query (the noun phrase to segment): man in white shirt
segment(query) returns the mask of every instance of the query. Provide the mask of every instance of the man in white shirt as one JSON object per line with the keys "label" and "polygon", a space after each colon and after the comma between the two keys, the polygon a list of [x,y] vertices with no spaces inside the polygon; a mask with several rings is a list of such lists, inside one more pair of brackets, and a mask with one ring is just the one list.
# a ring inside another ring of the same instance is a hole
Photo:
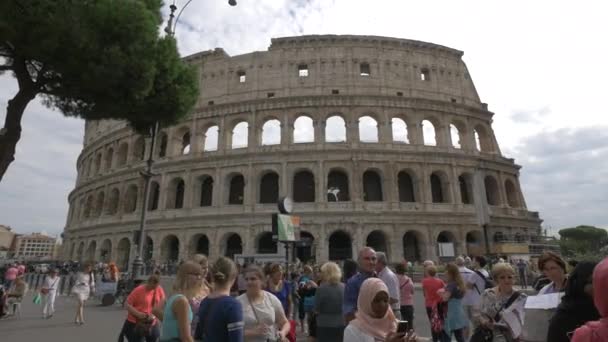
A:
{"label": "man in white shirt", "polygon": [[394,314],[397,319],[401,320],[400,309],[400,295],[399,282],[397,277],[395,273],[391,269],[387,267],[388,263],[387,258],[385,253],[381,252],[376,252],[376,269],[377,275],[386,285],[389,291],[390,304]]}

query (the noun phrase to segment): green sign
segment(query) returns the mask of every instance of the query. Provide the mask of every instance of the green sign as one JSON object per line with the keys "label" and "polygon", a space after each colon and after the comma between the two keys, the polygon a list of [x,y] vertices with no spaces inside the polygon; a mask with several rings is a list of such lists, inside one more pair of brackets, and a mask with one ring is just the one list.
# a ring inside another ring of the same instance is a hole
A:
{"label": "green sign", "polygon": [[277,214],[278,241],[296,241],[295,230],[299,227],[300,223],[300,217],[298,216],[287,215],[281,214]]}

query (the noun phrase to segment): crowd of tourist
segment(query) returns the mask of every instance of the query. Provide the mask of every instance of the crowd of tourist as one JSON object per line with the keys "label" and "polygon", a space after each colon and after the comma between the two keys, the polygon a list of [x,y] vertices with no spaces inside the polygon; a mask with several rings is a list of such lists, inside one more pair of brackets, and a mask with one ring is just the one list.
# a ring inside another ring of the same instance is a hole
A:
{"label": "crowd of tourist", "polygon": [[[420,284],[414,284],[406,262],[397,263],[393,269],[385,254],[366,247],[359,252],[357,261],[347,260],[341,266],[333,262],[316,265],[305,265],[289,273],[279,264],[238,266],[230,259],[223,257],[210,264],[205,256],[197,255],[178,266],[169,298],[160,284],[161,272],[154,272],[145,282],[131,291],[125,302],[126,317],[119,334],[119,341],[139,342],[194,341],[238,341],[265,342],[270,341],[295,342],[297,330],[305,334],[308,341],[345,341],[349,342],[414,341],[419,339],[413,331],[421,329],[414,324],[415,315],[426,314],[431,332],[430,340],[437,342],[460,341],[523,341],[526,323],[526,304],[528,295],[556,295],[561,299],[545,325],[535,323],[533,328],[546,336],[546,341],[598,342],[608,340],[608,258],[600,263],[583,262],[570,266],[559,256],[550,252],[542,255],[537,264],[542,275],[531,290],[524,291],[529,279],[527,271],[532,266],[520,260],[510,263],[498,259],[490,268],[485,257],[456,257],[452,264],[438,265],[431,261],[425,261],[422,266],[424,275]],[[117,282],[121,276],[115,264],[105,265],[83,265],[77,273],[70,292],[77,300],[75,324],[84,325],[84,305],[95,289],[96,271],[103,282]],[[23,278],[24,269],[14,264],[5,271],[3,284],[0,288],[0,315],[5,315],[12,305],[20,302],[27,291],[27,285]],[[40,292],[43,318],[52,318],[61,270],[53,268],[44,279]],[[422,313],[413,310],[417,286],[421,288],[426,311]]]}

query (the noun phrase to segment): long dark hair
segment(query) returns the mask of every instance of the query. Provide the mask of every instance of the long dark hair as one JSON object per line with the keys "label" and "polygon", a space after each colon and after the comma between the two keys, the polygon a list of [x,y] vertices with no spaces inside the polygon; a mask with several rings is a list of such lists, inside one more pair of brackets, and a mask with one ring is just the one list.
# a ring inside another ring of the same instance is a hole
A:
{"label": "long dark hair", "polygon": [[600,316],[594,304],[593,298],[585,292],[585,286],[592,283],[592,277],[594,269],[597,263],[593,262],[579,262],[568,278],[565,289],[565,294],[559,307],[558,310],[570,311],[575,311],[590,318],[587,320],[597,320]]}

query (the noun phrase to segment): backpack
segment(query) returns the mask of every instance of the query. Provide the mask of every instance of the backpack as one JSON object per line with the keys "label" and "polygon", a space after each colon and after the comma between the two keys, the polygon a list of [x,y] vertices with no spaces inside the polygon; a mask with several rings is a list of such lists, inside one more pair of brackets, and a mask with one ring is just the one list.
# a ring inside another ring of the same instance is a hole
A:
{"label": "backpack", "polygon": [[[496,286],[495,282],[490,278],[492,277],[486,277],[478,270],[474,270],[475,273],[484,280],[484,290],[487,289],[492,288]],[[480,294],[482,292],[478,289],[477,289]]]}

